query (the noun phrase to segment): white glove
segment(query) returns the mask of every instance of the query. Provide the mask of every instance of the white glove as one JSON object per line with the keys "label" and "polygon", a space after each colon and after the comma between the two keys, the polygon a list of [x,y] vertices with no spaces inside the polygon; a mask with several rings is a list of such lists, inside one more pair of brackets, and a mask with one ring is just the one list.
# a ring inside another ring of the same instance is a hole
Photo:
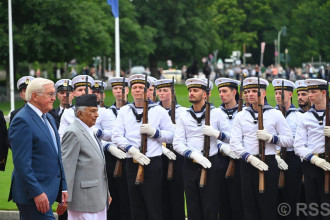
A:
{"label": "white glove", "polygon": [[279,155],[275,155],[276,161],[277,159],[278,167],[279,169],[283,170],[287,170],[288,169],[288,165],[287,164]]}
{"label": "white glove", "polygon": [[92,128],[91,126],[91,129],[94,135],[98,138],[102,137],[103,135],[103,131],[102,130],[97,128],[93,126]]}
{"label": "white glove", "polygon": [[324,159],[317,157],[319,156],[314,155],[311,159],[311,161],[310,159],[311,163],[321,168],[326,171],[329,171],[330,169],[330,163],[329,163]]}
{"label": "white glove", "polygon": [[204,125],[203,128],[203,134],[208,136],[218,138],[220,134],[220,131],[219,131],[215,129],[211,126],[207,125]]}
{"label": "white glove", "polygon": [[205,168],[210,168],[212,165],[210,161],[205,157],[195,152],[193,152],[190,154],[190,158],[194,160]]}
{"label": "white glove", "polygon": [[128,151],[128,153],[132,155],[133,159],[137,161],[139,164],[144,165],[148,165],[150,163],[150,159],[139,151],[137,148],[133,147],[131,147]]}
{"label": "white glove", "polygon": [[330,137],[330,126],[325,126],[324,129],[324,136]]}
{"label": "white glove", "polygon": [[257,139],[269,142],[271,142],[271,141],[273,137],[273,135],[269,134],[266,129],[262,130],[257,130]]}
{"label": "white glove", "polygon": [[164,155],[168,157],[169,160],[176,160],[176,155],[170,150],[163,146],[162,147],[162,151]]}
{"label": "white glove", "polygon": [[125,159],[126,157],[126,153],[121,150],[116,147],[118,146],[113,145],[109,145],[107,149],[111,154],[119,159]]}
{"label": "white glove", "polygon": [[150,124],[142,124],[140,128],[140,133],[142,134],[146,134],[152,137],[153,136],[155,135],[156,131],[155,127],[154,129]]}
{"label": "white glove", "polygon": [[255,167],[261,171],[267,171],[268,169],[268,165],[266,164],[262,161],[256,157],[252,155],[249,155],[247,159],[247,162],[251,164],[251,165]]}
{"label": "white glove", "polygon": [[227,144],[222,144],[220,148],[221,153],[222,152],[233,159],[239,159],[239,158],[234,152],[230,150],[230,146]]}

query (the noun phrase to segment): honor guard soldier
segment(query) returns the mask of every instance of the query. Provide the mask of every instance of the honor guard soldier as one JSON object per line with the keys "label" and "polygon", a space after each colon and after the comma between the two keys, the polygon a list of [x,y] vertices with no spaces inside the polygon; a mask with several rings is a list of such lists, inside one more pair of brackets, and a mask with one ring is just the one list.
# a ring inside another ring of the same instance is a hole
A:
{"label": "honor guard soldier", "polygon": [[70,108],[73,107],[72,104],[72,100],[74,97],[73,92],[73,88],[71,84],[72,81],[68,79],[60,79],[62,80],[58,80],[55,84],[55,88],[58,100],[59,100],[60,104],[58,108],[54,109],[49,112],[54,118],[56,123],[57,129],[59,128],[61,118],[63,113],[66,108]]}
{"label": "honor guard soldier", "polygon": [[105,92],[104,91],[107,86],[107,83],[100,80],[94,80],[94,84],[92,88],[92,92],[94,95],[95,93],[97,97],[98,107],[102,107],[109,108],[109,107],[104,105],[105,96]]}
{"label": "honor guard soldier", "polygon": [[[25,95],[26,89],[29,83],[35,78],[31,76],[23,76],[25,77],[21,77],[17,82],[17,89],[19,90],[21,99],[24,100],[25,103],[23,104],[26,104]],[[17,112],[21,110],[24,106],[23,106],[19,108],[14,110],[10,113],[10,124],[14,117],[17,113]]]}
{"label": "honor guard soldier", "polygon": [[157,92],[156,88],[154,84],[157,79],[155,77],[149,76],[148,75],[148,79],[151,81],[151,85],[148,89],[148,97],[152,102],[156,102],[158,101],[157,96]]}
{"label": "honor guard soldier", "polygon": [[295,82],[295,86],[297,90],[298,102],[299,107],[298,110],[299,112],[303,113],[307,112],[310,108],[311,107],[311,103],[309,99],[307,85],[305,84],[305,80],[298,80]]}
{"label": "honor guard soldier", "polygon": [[[305,80],[309,93],[309,99],[313,104],[311,108],[301,116],[296,133],[294,145],[295,153],[299,156],[304,159],[302,165],[304,177],[305,193],[307,205],[308,209],[304,213],[308,215],[308,219],[314,219],[313,216],[317,219],[327,219],[324,217],[322,218],[322,207],[325,203],[329,208],[330,198],[330,194],[325,192],[325,171],[330,171],[330,164],[326,161],[325,136],[330,137],[330,127],[325,125],[325,120],[330,120],[325,117],[326,104],[326,93],[328,92],[327,85],[327,81],[320,79],[309,79]],[[314,213],[313,208],[314,206],[314,210],[318,210],[316,217]],[[329,215],[327,217],[328,220]]]}
{"label": "honor guard soldier", "polygon": [[[129,197],[128,190],[126,170],[126,154],[120,150],[124,154],[124,158],[121,157],[121,154],[116,154],[118,147],[112,143],[108,146],[109,150],[104,152],[105,153],[107,174],[109,187],[111,194],[113,200],[107,214],[108,219],[131,220],[131,210]],[[129,92],[128,84],[128,80],[121,77],[116,77],[109,79],[108,83],[112,90],[113,95],[115,98],[115,103],[106,110],[108,113],[114,115],[111,117],[116,118],[119,112],[121,107],[127,104],[127,96]],[[119,166],[118,163],[121,163],[121,173],[116,174],[115,171],[116,166]],[[124,95],[122,97],[123,81],[124,79]],[[111,138],[105,141],[112,141]],[[124,96],[124,100],[122,100]]]}
{"label": "honor guard soldier", "polygon": [[[289,219],[300,219],[296,212],[296,204],[300,201],[300,197],[302,177],[302,172],[301,159],[295,154],[293,146],[287,148],[283,151],[279,146],[277,150],[276,160],[277,160],[279,169],[284,173],[284,180],[283,184],[279,182],[280,193],[279,197],[279,203],[285,202],[291,206],[291,212],[284,218]],[[289,80],[283,79],[276,79],[272,81],[272,85],[274,86],[276,105],[275,109],[280,110],[286,119],[287,123],[291,129],[292,133],[294,139],[299,121],[303,114],[299,112],[291,102],[293,94],[293,90],[295,89],[295,84]],[[282,97],[282,92],[284,93]]]}
{"label": "honor guard soldier", "polygon": [[[210,108],[210,125],[205,125],[205,115],[207,114],[206,109],[207,90],[212,90],[213,85],[210,81],[206,80],[190,78],[185,83],[189,92],[189,101],[193,105],[186,111],[181,113],[177,122],[173,144],[174,150],[185,157],[183,167],[183,172],[184,188],[186,197],[188,218],[189,220],[206,219],[211,220],[218,219],[219,201],[219,196],[220,176],[219,177],[220,169],[218,153],[218,147],[220,147],[220,140],[228,143],[230,138],[228,133],[229,129],[229,125],[225,115],[220,109],[216,108],[212,105]],[[207,171],[206,180],[206,186],[199,185],[202,168]],[[207,135],[210,137],[209,146],[204,146],[204,141]],[[209,155],[203,156],[203,152],[209,147]]]}
{"label": "honor guard soldier", "polygon": [[[97,119],[96,123],[92,128],[93,132],[95,133],[97,137],[103,140],[108,138],[112,136],[111,135],[112,126],[114,122],[115,118],[111,117],[111,114],[107,114],[106,109],[101,107],[98,111],[99,116]],[[81,75],[74,77],[72,80],[72,84],[74,89],[73,93],[75,97],[78,97],[84,94],[86,94],[86,88],[88,94],[89,94],[93,93],[91,89],[94,84],[94,81],[92,77],[85,75]],[[74,112],[74,108],[70,108],[65,111],[62,115],[59,130],[59,132],[61,139],[65,131],[70,124],[74,121],[75,117]],[[87,76],[87,81],[86,79]]]}
{"label": "honor guard soldier", "polygon": [[[163,216],[163,220],[185,220],[185,206],[184,195],[183,176],[182,172],[183,162],[183,156],[173,151],[173,145],[167,144],[163,148],[162,162],[163,167],[162,188],[162,198]],[[188,110],[176,103],[176,100],[171,99],[176,96],[171,92],[174,92],[174,82],[170,79],[161,79],[154,82],[155,87],[160,101],[157,103],[167,111],[170,119],[173,113],[175,116],[175,121],[177,121],[181,113]],[[170,160],[172,160],[173,165],[171,169],[169,166]],[[175,110],[170,109],[173,106],[175,106]]]}
{"label": "honor guard soldier", "polygon": [[[230,178],[225,178],[226,173],[229,165],[230,157],[224,153],[219,153],[220,171],[220,199],[219,214],[222,219],[244,219],[244,215],[243,211],[241,189],[240,173],[240,169],[239,160],[235,160],[235,168],[234,177]],[[239,101],[238,86],[241,84],[240,81],[227,78],[219,78],[214,82],[218,88],[220,98],[222,102],[220,109],[224,112],[229,123],[231,130],[234,119],[238,112],[238,99]],[[230,148],[229,144],[224,143],[220,149]],[[239,157],[235,157],[236,159]]]}
{"label": "honor guard soldier", "polygon": [[[283,147],[290,147],[293,143],[292,133],[284,117],[281,112],[271,107],[266,100],[266,89],[268,85],[268,81],[264,79],[260,79],[260,92],[258,92],[258,78],[254,77],[250,77],[243,81],[244,89],[248,94],[250,106],[236,115],[231,132],[230,146],[232,151],[239,155],[242,159],[240,163],[240,167],[244,215],[246,220],[269,219],[277,219],[278,176],[278,165],[275,158],[277,145]],[[261,184],[258,184],[258,172],[262,179]],[[264,126],[263,130],[258,130],[258,124]],[[264,148],[259,146],[258,140],[260,144],[266,143]],[[257,111],[258,107],[260,108],[259,112],[263,114],[261,117]],[[258,95],[260,102],[258,106]]]}
{"label": "honor guard soldier", "polygon": [[[112,132],[112,141],[119,147],[127,152],[127,162],[126,167],[128,187],[132,211],[132,220],[139,219],[157,220],[162,219],[161,195],[162,161],[161,157],[162,153],[162,143],[172,143],[174,132],[174,126],[171,121],[166,110],[156,104],[144,99],[148,96],[144,92],[145,86],[151,87],[151,80],[145,81],[145,75],[137,74],[129,77],[128,81],[134,101],[133,103],[123,106],[120,110]],[[144,168],[144,183],[137,181],[138,185],[135,184],[138,168]],[[141,133],[147,139],[146,154],[140,153],[141,141]],[[148,110],[148,124],[142,124],[142,120],[144,108]]]}

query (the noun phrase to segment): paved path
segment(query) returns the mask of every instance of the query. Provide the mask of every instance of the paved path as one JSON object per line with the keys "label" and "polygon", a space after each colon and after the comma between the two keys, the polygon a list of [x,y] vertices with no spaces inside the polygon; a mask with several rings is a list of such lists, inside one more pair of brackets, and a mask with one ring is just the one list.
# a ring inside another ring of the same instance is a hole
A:
{"label": "paved path", "polygon": [[[0,210],[0,219],[3,220],[17,220],[21,219],[19,217],[19,212],[17,211],[8,211]],[[55,219],[57,220],[58,218],[56,213],[54,213]]]}

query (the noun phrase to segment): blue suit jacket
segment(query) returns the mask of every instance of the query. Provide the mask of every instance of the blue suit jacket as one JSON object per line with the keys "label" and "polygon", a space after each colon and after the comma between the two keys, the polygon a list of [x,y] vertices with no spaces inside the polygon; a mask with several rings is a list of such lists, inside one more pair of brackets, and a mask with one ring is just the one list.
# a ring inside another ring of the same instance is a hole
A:
{"label": "blue suit jacket", "polygon": [[55,200],[61,203],[61,196],[62,190],[67,190],[67,187],[62,163],[60,141],[54,119],[51,115],[47,113],[47,117],[56,135],[58,150],[57,154],[48,128],[43,121],[29,105],[25,105],[17,114],[10,125],[9,132],[9,137],[13,156],[14,170],[12,174],[11,188],[10,191],[9,200],[13,199],[14,203],[25,204],[34,204],[33,198],[45,192],[51,205]]}

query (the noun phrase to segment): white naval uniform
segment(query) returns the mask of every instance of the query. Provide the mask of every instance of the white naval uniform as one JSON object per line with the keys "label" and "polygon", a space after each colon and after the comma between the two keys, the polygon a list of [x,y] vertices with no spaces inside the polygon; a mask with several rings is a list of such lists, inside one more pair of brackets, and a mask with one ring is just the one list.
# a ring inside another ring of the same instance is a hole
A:
{"label": "white naval uniform", "polygon": [[322,116],[324,111],[318,112],[312,107],[308,112],[306,112],[302,115],[297,128],[295,139],[294,146],[295,153],[302,158],[309,161],[313,153],[324,153],[325,138],[323,132],[325,124],[325,116],[320,126],[319,122],[313,114],[312,111],[317,112],[318,116]]}
{"label": "white naval uniform", "polygon": [[[135,181],[139,165],[133,162],[131,154],[127,153],[126,165],[127,181],[133,219],[147,219],[154,220],[161,219],[162,214],[161,197],[162,159],[162,143],[172,143],[174,134],[174,126],[171,121],[166,110],[154,103],[149,102],[148,115],[148,123],[157,130],[153,137],[149,136],[147,138],[147,149],[146,156],[150,158],[150,164],[145,166],[144,167],[144,183],[139,185],[135,185]],[[143,108],[135,108],[134,103],[123,106],[120,110],[112,132],[112,142],[126,151],[132,147],[139,149],[141,146],[141,139],[140,128],[142,124],[142,118]]]}
{"label": "white naval uniform", "polygon": [[[162,177],[162,216],[164,220],[174,219],[181,220],[185,220],[185,202],[184,191],[183,174],[182,169],[183,165],[184,157],[180,155],[173,150],[173,145],[169,144],[166,144],[166,147],[170,149],[174,152],[177,158],[173,161],[172,159],[173,166],[172,175],[172,179],[168,180],[167,176],[168,172],[169,164],[170,160],[168,159],[166,155],[162,155],[163,176]],[[177,121],[181,113],[186,111],[188,109],[177,104],[176,103],[175,110],[175,122]],[[169,118],[171,119],[172,109],[170,108],[168,109],[164,108],[168,113]],[[162,107],[162,102],[158,102],[158,105]]]}
{"label": "white naval uniform", "polygon": [[[114,125],[112,133],[112,139],[113,143],[124,150],[130,145],[139,149],[141,146],[141,140],[140,127],[142,124],[142,118],[140,122],[137,122],[136,118],[130,106],[133,106],[135,104],[129,104],[121,108]],[[163,108],[154,104],[154,107],[151,107],[148,111],[148,122],[151,126],[159,131],[159,134],[155,134],[158,138],[153,138],[148,136],[147,143],[147,150],[146,157],[153,157],[162,155],[162,143],[172,143],[174,132],[174,126],[171,121],[166,110]],[[143,108],[135,108],[138,114],[140,114],[143,112]],[[128,158],[133,157],[129,154],[127,154]]]}
{"label": "white naval uniform", "polygon": [[[218,154],[218,144],[220,147],[220,140],[214,137],[210,137],[210,148],[208,160],[211,162],[212,166],[207,171],[206,184],[208,185],[204,188],[200,188],[198,184],[201,172],[201,166],[188,157],[193,152],[203,155],[204,145],[203,125],[205,125],[205,118],[198,122],[193,116],[193,113],[199,121],[205,112],[205,108],[200,112],[194,112],[191,106],[191,108],[181,114],[179,119],[176,124],[175,134],[173,144],[174,149],[180,154],[186,157],[183,164],[183,174],[184,188],[186,197],[188,218],[191,219],[209,219],[211,220],[218,219],[219,201],[219,197],[220,179],[220,170]],[[210,113],[210,126],[219,131],[221,140],[228,143],[230,139],[229,132],[229,125],[225,114],[218,108],[211,106]]]}
{"label": "white naval uniform", "polygon": [[[256,134],[257,129],[258,131],[258,123],[254,124],[254,119],[246,107],[246,110],[239,112],[236,116],[234,120],[233,125],[231,132],[231,137],[230,144],[231,150],[244,159],[246,159],[246,153],[250,154],[255,155],[259,154],[259,149],[258,147],[259,143]],[[292,132],[285,119],[281,112],[275,109],[266,110],[263,114],[263,124],[268,133],[275,135],[271,143],[265,142],[265,155],[274,155],[277,153],[276,148],[276,144],[282,147],[291,147],[293,144]],[[256,119],[259,113],[255,112]]]}
{"label": "white naval uniform", "polygon": [[[189,110],[181,114],[179,119],[176,123],[176,127],[175,134],[173,142],[173,149],[183,156],[188,157],[192,151],[197,152],[202,155],[204,154],[202,153],[204,146],[204,137],[202,129],[205,124],[205,118],[201,122],[201,126],[196,126],[196,121],[190,114]],[[212,127],[222,133],[221,141],[229,144],[230,136],[228,132],[230,129],[228,121],[226,119],[226,115],[221,110],[217,108],[211,107],[210,116],[210,123]],[[218,152],[218,146],[217,146],[220,141],[214,137],[210,137],[210,150],[209,155],[210,157],[216,155]],[[196,112],[196,116],[199,117],[202,115],[202,112]]]}
{"label": "white naval uniform", "polygon": [[[219,215],[224,219],[230,219],[234,220],[239,219],[244,219],[244,214],[242,200],[241,184],[240,175],[240,160],[235,160],[234,177],[232,178],[226,178],[226,171],[227,173],[229,163],[231,158],[224,154],[220,153],[219,152],[220,174],[219,205]],[[230,109],[225,108],[224,103],[219,107],[225,114],[228,122],[230,126],[230,131],[227,133],[230,133],[233,125],[233,122],[238,112],[238,103],[234,108]],[[222,143],[222,147],[226,145],[230,146],[230,143]]]}
{"label": "white naval uniform", "polygon": [[[280,155],[285,162],[289,165],[287,170],[283,171],[285,176],[285,184],[283,188],[279,192],[279,199],[278,203],[287,203],[291,207],[292,211],[288,214],[287,219],[297,220],[300,219],[298,215],[296,215],[296,205],[300,200],[302,180],[302,165],[300,157],[295,154],[293,146],[286,148],[285,158],[283,155]],[[298,124],[303,114],[296,109],[294,105],[291,104],[290,108],[286,112],[286,120],[292,132],[293,138],[294,140]],[[274,107],[279,111],[279,107],[278,105]],[[277,150],[281,149],[278,145]]]}
{"label": "white naval uniform", "polygon": [[[276,152],[276,145],[283,147],[290,147],[293,143],[292,133],[290,128],[281,112],[266,104],[264,105],[263,120],[264,129],[273,136],[271,142],[265,141],[265,159],[264,163],[268,166],[268,170],[264,172],[264,179],[265,189],[263,193],[258,192],[259,182],[258,180],[259,170],[250,164],[241,160],[240,163],[241,178],[242,194],[242,199],[245,219],[266,219],[273,220],[277,219],[278,178],[279,171],[277,162],[275,158]],[[248,107],[243,111],[239,112],[235,117],[231,133],[230,147],[236,154],[246,161],[250,154],[255,155],[259,155],[259,142],[257,138],[258,123],[257,119],[258,113],[253,111],[252,107]]]}
{"label": "white naval uniform", "polygon": [[[299,122],[302,116],[302,113],[297,110],[294,105],[291,105],[289,109],[286,112],[286,119],[287,123],[292,131],[293,139],[295,139],[295,136]],[[293,151],[294,149],[293,145],[291,146],[286,148],[287,151]],[[276,107],[275,105],[275,109],[279,110],[278,104]],[[277,146],[277,150],[280,150],[280,146]]]}
{"label": "white naval uniform", "polygon": [[[304,176],[304,185],[306,202],[308,207],[313,204],[316,208],[320,209],[323,204],[330,204],[330,194],[326,194],[324,191],[325,175],[325,171],[319,167],[311,163],[311,159],[315,154],[319,154],[318,157],[325,159],[324,151],[325,153],[325,137],[323,133],[324,128],[326,119],[324,115],[325,111],[316,111],[313,105],[311,109],[303,114],[299,123],[297,130],[295,139],[294,146],[295,153],[299,156],[304,159],[302,165],[303,172]],[[318,116],[318,119],[314,116],[312,112]],[[329,215],[328,217],[323,219],[328,219]]]}
{"label": "white naval uniform", "polygon": [[[95,127],[102,130],[103,132],[103,136],[99,138],[102,140],[106,140],[111,139],[111,133],[113,124],[115,120],[114,116],[108,112],[106,108],[98,108],[98,113],[99,115],[94,126]],[[62,137],[66,130],[74,120],[76,118],[74,114],[74,106],[73,108],[67,109],[66,109],[62,115],[59,130],[59,134],[62,141]]]}

